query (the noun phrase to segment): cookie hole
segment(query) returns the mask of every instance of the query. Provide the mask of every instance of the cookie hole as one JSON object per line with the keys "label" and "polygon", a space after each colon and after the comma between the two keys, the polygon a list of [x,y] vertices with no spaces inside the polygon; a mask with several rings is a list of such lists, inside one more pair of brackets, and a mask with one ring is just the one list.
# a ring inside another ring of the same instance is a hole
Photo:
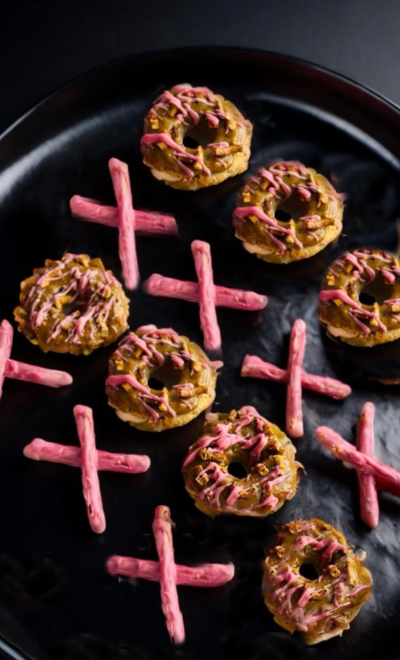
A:
{"label": "cookie hole", "polygon": [[158,379],[154,377],[151,377],[148,382],[149,387],[152,389],[160,390],[164,387],[164,383]]}
{"label": "cookie hole", "polygon": [[373,305],[375,302],[375,298],[371,295],[366,292],[362,291],[359,297],[359,299],[362,304],[369,305]]}
{"label": "cookie hole", "polygon": [[374,303],[378,303],[378,305],[382,305],[384,301],[390,297],[386,288],[380,284],[378,280],[368,284],[362,288],[359,297],[360,303],[367,305],[373,305]]}
{"label": "cookie hole", "polygon": [[150,388],[156,391],[161,391],[165,387],[170,391],[173,387],[173,386],[179,383],[182,377],[182,372],[179,370],[175,370],[168,365],[170,364],[166,361],[164,365],[159,368],[154,370],[150,375],[150,377],[148,380],[148,384]]}
{"label": "cookie hole", "polygon": [[275,218],[280,221],[285,222],[289,222],[291,218],[290,214],[285,211],[282,209],[278,208],[275,214]]}
{"label": "cookie hole", "polygon": [[67,316],[74,313],[76,311],[82,312],[86,310],[87,308],[87,301],[77,299],[72,303],[63,305],[61,311],[64,316]]}
{"label": "cookie hole", "polygon": [[233,462],[229,464],[228,469],[229,474],[234,477],[238,479],[243,479],[247,477],[247,472],[242,463],[238,462]]}
{"label": "cookie hole", "polygon": [[199,145],[200,144],[198,140],[193,137],[189,134],[188,134],[184,137],[183,142],[184,146],[190,149],[196,149]]}
{"label": "cookie hole", "polygon": [[306,564],[302,564],[299,571],[301,576],[308,580],[309,580],[313,581],[318,579],[319,575],[318,571],[317,570],[314,565],[309,563],[304,563]]}
{"label": "cookie hole", "polygon": [[298,222],[299,218],[307,214],[307,207],[298,200],[295,195],[290,197],[290,198],[280,203],[277,207],[275,211],[275,218],[280,222],[287,223],[291,220],[294,220],[294,222]]}
{"label": "cookie hole", "polygon": [[211,129],[203,119],[194,127],[190,128],[184,136],[183,139],[183,144],[189,149],[196,149],[200,146],[204,149],[206,149],[209,143],[215,142],[215,130]]}

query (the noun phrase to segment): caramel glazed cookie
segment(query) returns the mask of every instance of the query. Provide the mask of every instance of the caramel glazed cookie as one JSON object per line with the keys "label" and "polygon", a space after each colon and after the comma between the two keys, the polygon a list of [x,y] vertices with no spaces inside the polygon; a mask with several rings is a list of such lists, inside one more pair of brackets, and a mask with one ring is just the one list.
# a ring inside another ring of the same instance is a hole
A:
{"label": "caramel glazed cookie", "polygon": [[[198,509],[213,517],[222,513],[262,517],[273,513],[295,495],[299,480],[299,474],[304,468],[294,460],[296,451],[292,443],[280,429],[259,415],[255,408],[250,405],[228,414],[208,413],[203,435],[191,446],[182,468],[186,489],[194,500]],[[237,478],[229,473],[229,465],[240,462],[247,474],[245,478]]]}
{"label": "caramel glazed cookie", "polygon": [[[299,631],[303,640],[308,644],[312,645],[343,633],[371,595],[372,587],[371,575],[348,545],[342,533],[323,521],[313,518],[309,521],[302,520],[290,522],[280,527],[276,539],[276,544],[270,548],[265,563],[263,582],[265,604],[273,615],[276,623],[291,633]],[[311,566],[315,569],[316,577],[311,579],[302,576],[302,567]]]}
{"label": "caramel glazed cookie", "polygon": [[[332,264],[325,274],[319,296],[319,320],[326,329],[329,337],[336,338],[351,345],[368,347],[396,340],[400,337],[400,262],[393,256],[381,250],[360,248],[343,255]],[[363,293],[370,295],[371,303],[361,302],[360,297]]]}
{"label": "caramel glazed cookie", "polygon": [[21,283],[20,304],[14,311],[15,320],[19,323],[19,328],[33,344],[37,344],[44,352],[53,351],[61,353],[82,354],[87,355],[100,346],[106,346],[114,341],[126,330],[129,311],[129,299],[125,296],[122,286],[113,275],[111,271],[106,271],[101,259],[92,259],[87,255],[65,254],[60,261],[46,260],[45,266],[34,270],[33,275]]}
{"label": "caramel glazed cookie", "polygon": [[[214,402],[217,374],[216,369],[222,366],[222,362],[211,362],[199,346],[184,336],[180,336],[170,328],[158,328],[153,325],[146,325],[130,333],[122,340],[110,359],[109,366],[109,375],[106,382],[106,393],[109,398],[109,404],[116,409],[117,415],[124,421],[128,421],[132,426],[145,431],[161,431],[186,424],[196,417]],[[152,377],[165,384],[161,389],[156,389],[148,384]]]}
{"label": "caramel glazed cookie", "polygon": [[[338,237],[342,231],[343,201],[344,195],[337,193],[329,181],[322,175],[298,162],[282,161],[273,163],[267,168],[261,168],[254,176],[249,179],[239,194],[233,220],[237,238],[241,240],[246,250],[267,262],[280,263],[287,263],[311,257],[319,252]],[[284,212],[288,220],[279,219],[279,212]]]}
{"label": "caramel glazed cookie", "polygon": [[[248,166],[252,133],[252,125],[233,104],[220,95],[216,95],[206,87],[193,87],[188,84],[180,84],[162,94],[156,101],[145,117],[144,124],[144,134],[141,140],[141,147],[144,163],[151,168],[152,175],[174,188],[193,190],[218,184],[228,178],[244,172]],[[185,146],[189,138],[194,146]]]}

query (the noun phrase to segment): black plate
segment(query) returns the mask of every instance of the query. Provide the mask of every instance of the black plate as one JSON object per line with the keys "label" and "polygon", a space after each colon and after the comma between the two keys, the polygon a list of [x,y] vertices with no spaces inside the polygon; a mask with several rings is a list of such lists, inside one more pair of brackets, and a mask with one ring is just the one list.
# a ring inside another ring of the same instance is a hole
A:
{"label": "black plate", "polygon": [[[21,281],[47,258],[59,258],[66,249],[98,256],[120,277],[116,231],[70,219],[68,200],[74,192],[114,203],[106,162],[113,155],[129,162],[135,206],[174,213],[179,224],[179,239],[138,238],[138,254],[143,279],[154,271],[188,280],[195,277],[189,242],[196,237],[211,242],[216,282],[269,294],[270,303],[262,315],[219,310],[225,365],[218,383],[216,410],[224,411],[247,404],[255,405],[264,416],[284,427],[284,387],[239,377],[239,366],[247,351],[284,366],[286,361],[288,332],[297,316],[307,320],[308,336],[305,366],[310,372],[333,375],[340,370],[354,386],[354,395],[340,403],[308,392],[304,394],[305,436],[295,444],[307,471],[296,497],[274,517],[264,520],[224,517],[213,521],[197,511],[183,487],[180,468],[186,450],[202,430],[203,417],[178,430],[155,435],[138,432],[118,420],[106,401],[103,384],[112,347],[82,358],[43,354],[20,335],[15,336],[13,358],[70,371],[76,379],[72,387],[57,391],[17,382],[6,381],[0,416],[0,519],[2,524],[0,570],[0,631],[6,646],[34,658],[78,659],[221,658],[297,659],[398,658],[398,626],[400,606],[399,500],[381,496],[381,521],[376,531],[369,531],[360,523],[356,476],[322,451],[313,438],[316,426],[324,422],[351,440],[362,402],[370,399],[377,405],[377,454],[400,468],[398,390],[365,379],[354,379],[361,364],[367,371],[373,349],[365,351],[365,359],[342,358],[344,352],[322,341],[316,311],[318,282],[325,265],[348,246],[372,245],[396,250],[399,205],[400,113],[394,106],[349,81],[305,63],[269,54],[228,49],[191,49],[145,55],[124,60],[79,79],[36,107],[2,137],[0,147],[0,276],[3,283],[0,316],[11,320]],[[194,193],[176,192],[155,181],[141,162],[139,143],[143,115],[161,88],[182,81],[206,85],[232,99],[255,124],[251,169],[275,156],[298,159],[339,180],[338,188],[349,193],[344,230],[339,245],[304,263],[284,267],[266,265],[245,252],[233,235],[231,217],[235,195],[243,179],[234,178],[216,187]],[[264,548],[272,538],[274,522],[317,516],[341,528],[351,543],[365,549],[374,580],[373,596],[344,636],[310,649],[277,627],[262,602],[261,583]],[[174,536],[177,562],[193,564],[209,561],[234,561],[237,573],[232,583],[214,590],[179,588],[188,641],[182,649],[171,649],[160,606],[159,585],[143,581],[133,585],[106,576],[104,561],[113,553],[156,559],[151,527],[156,504],[169,504],[177,526]],[[24,460],[21,449],[36,436],[66,444],[78,444],[71,408],[77,403],[93,406],[99,448],[150,454],[153,467],[143,476],[102,473],[101,482],[108,526],[101,538],[91,532],[86,518],[78,469]],[[134,328],[144,323],[167,325],[201,343],[197,306],[178,301],[150,298],[140,291],[132,295],[130,324]]]}

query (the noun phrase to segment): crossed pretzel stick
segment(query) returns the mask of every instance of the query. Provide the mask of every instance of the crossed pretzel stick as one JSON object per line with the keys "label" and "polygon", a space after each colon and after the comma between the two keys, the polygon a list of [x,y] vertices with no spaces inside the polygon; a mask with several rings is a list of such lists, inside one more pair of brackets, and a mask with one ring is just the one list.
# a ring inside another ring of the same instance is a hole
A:
{"label": "crossed pretzel stick", "polygon": [[88,407],[81,405],[76,405],[73,410],[81,447],[67,446],[49,442],[37,438],[24,448],[23,452],[26,457],[35,460],[53,462],[81,468],[83,491],[89,522],[93,531],[97,533],[103,533],[106,527],[106,523],[99,482],[98,471],[108,471],[128,473],[139,473],[147,471],[150,466],[150,457],[143,455],[132,455],[113,453],[97,450],[96,445],[92,410]]}
{"label": "crossed pretzel stick", "polygon": [[116,555],[109,558],[106,565],[108,572],[112,575],[120,575],[130,578],[140,578],[160,582],[162,607],[166,620],[167,628],[172,642],[176,644],[182,644],[185,639],[184,623],[178,600],[177,585],[186,585],[196,587],[217,587],[225,584],[234,577],[234,564],[207,564],[197,567],[191,567],[175,564],[172,534],[172,521],[169,507],[161,505],[156,508],[153,526],[153,531],[155,539],[159,562],[118,556]]}
{"label": "crossed pretzel stick", "polygon": [[133,207],[131,187],[128,165],[115,158],[111,158],[109,162],[109,168],[118,207],[105,206],[96,201],[76,195],[71,198],[70,205],[72,215],[84,220],[118,228],[119,234],[119,254],[122,266],[124,280],[127,288],[133,290],[138,286],[140,277],[136,249],[135,232],[141,232],[149,235],[156,234],[176,234],[177,226],[174,218],[166,215],[135,210]]}
{"label": "crossed pretzel stick", "polygon": [[0,399],[2,395],[4,380],[8,378],[30,382],[56,388],[71,384],[73,380],[71,375],[66,372],[44,368],[38,366],[26,364],[22,362],[13,360],[10,357],[12,349],[13,339],[13,329],[11,325],[7,320],[3,320],[0,325]]}
{"label": "crossed pretzel stick", "polygon": [[372,528],[377,526],[379,519],[379,508],[377,490],[384,490],[400,497],[400,472],[379,460],[374,455],[374,420],[375,408],[372,403],[368,402],[362,408],[357,428],[357,448],[352,445],[330,428],[323,426],[318,427],[316,431],[316,438],[318,442],[331,451],[334,456],[343,462],[351,464],[356,469],[358,478],[360,499],[361,516],[364,522]]}
{"label": "crossed pretzel stick", "polygon": [[196,239],[191,245],[197,275],[198,283],[185,281],[164,277],[158,274],[153,274],[143,285],[144,290],[149,294],[155,296],[161,296],[181,299],[199,304],[201,328],[203,332],[205,348],[212,351],[221,349],[221,335],[216,314],[216,307],[220,306],[248,311],[260,310],[266,306],[268,301],[266,296],[249,291],[245,291],[214,285],[210,244]]}
{"label": "crossed pretzel stick", "polygon": [[272,364],[264,361],[256,356],[246,355],[242,363],[241,376],[246,377],[252,377],[265,379],[287,384],[286,430],[290,436],[296,438],[304,435],[302,406],[302,387],[336,399],[343,399],[351,393],[351,387],[337,380],[327,377],[310,374],[305,371],[302,366],[305,354],[306,340],[306,323],[298,318],[291,329],[288,363],[287,370],[279,368]]}

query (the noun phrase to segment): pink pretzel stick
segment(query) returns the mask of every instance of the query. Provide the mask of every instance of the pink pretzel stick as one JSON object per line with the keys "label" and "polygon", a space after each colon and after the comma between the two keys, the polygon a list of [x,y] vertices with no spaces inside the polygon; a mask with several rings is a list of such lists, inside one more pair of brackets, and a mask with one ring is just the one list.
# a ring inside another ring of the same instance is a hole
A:
{"label": "pink pretzel stick", "polygon": [[[264,361],[256,356],[246,355],[243,361],[241,372],[241,376],[246,377],[252,377],[275,381],[285,384],[289,383],[289,376],[287,370],[281,369],[270,363]],[[301,383],[302,387],[331,397],[337,399],[341,399],[351,394],[351,388],[347,385],[335,379],[328,377],[313,375],[302,370]]]}
{"label": "pink pretzel stick", "polygon": [[[149,295],[176,298],[195,303],[199,303],[199,285],[195,282],[181,281],[176,279],[170,278],[154,273],[143,284],[143,288]],[[258,294],[254,292],[227,288],[222,286],[214,285],[215,297],[215,305],[228,308],[252,311],[263,309],[267,304],[268,300],[266,296]]]}
{"label": "pink pretzel stick", "polygon": [[288,434],[295,438],[303,436],[304,431],[303,426],[302,403],[301,389],[302,383],[302,365],[304,358],[306,342],[306,326],[303,320],[297,319],[294,324],[291,331],[287,372],[288,372],[287,402],[286,409],[286,426]]}
{"label": "pink pretzel stick", "polygon": [[106,524],[97,470],[97,453],[95,443],[95,437],[92,410],[86,406],[78,405],[74,407],[74,415],[81,447],[82,476],[83,492],[90,524],[93,531],[97,533],[101,533],[105,531]]}
{"label": "pink pretzel stick", "polygon": [[[75,467],[82,467],[82,461],[81,457],[82,453],[81,448],[72,446],[66,446],[36,438],[24,448],[23,453],[27,458],[39,461],[44,461],[63,464]],[[127,473],[142,473],[147,471],[150,466],[150,458],[145,455],[132,455],[112,453],[105,451],[97,450],[96,459],[96,466],[98,471],[107,471]]]}
{"label": "pink pretzel stick", "polygon": [[[75,194],[70,200],[70,209],[73,216],[85,221],[113,227],[118,227],[118,211],[115,207],[103,205],[98,201],[83,197]],[[135,209],[135,231],[145,234],[154,234],[175,235],[177,232],[177,225],[174,217],[156,212],[152,212],[140,211]]]}
{"label": "pink pretzel stick", "polygon": [[377,481],[377,485],[380,490],[386,490],[394,494],[400,494],[400,472],[380,461],[376,458],[360,452],[333,430],[325,426],[317,427],[316,434],[317,441],[331,451],[334,456],[340,460],[351,464],[365,474],[374,477]]}
{"label": "pink pretzel stick", "polygon": [[216,314],[215,303],[215,295],[212,266],[210,245],[202,241],[196,240],[191,244],[198,281],[198,289],[201,327],[204,335],[204,345],[209,350],[218,350],[221,346],[221,336]]}
{"label": "pink pretzel stick", "polygon": [[31,365],[9,359],[6,364],[5,373],[4,375],[9,378],[30,382],[55,388],[70,385],[73,381],[72,376],[66,372],[50,369],[43,368],[38,366]]}
{"label": "pink pretzel stick", "polygon": [[[175,565],[176,573],[176,584],[197,587],[216,587],[224,585],[232,579],[234,575],[234,568],[233,564],[206,564],[196,567],[189,567],[181,565]],[[127,557],[117,556],[113,556],[108,559],[106,566],[108,572],[112,575],[121,575],[131,579],[140,578],[158,582],[160,581],[160,566],[158,562],[149,560],[144,560]]]}
{"label": "pink pretzel stick", "polygon": [[185,639],[185,632],[182,614],[180,610],[176,585],[176,569],[174,559],[174,555],[172,535],[172,524],[169,507],[164,506],[158,506],[155,512],[155,516],[153,524],[153,529],[159,560],[159,564],[162,608],[166,619],[167,628],[172,642],[176,644],[182,644]]}
{"label": "pink pretzel stick", "polygon": [[13,338],[13,329],[11,325],[7,320],[3,320],[0,325],[0,399],[2,395],[4,379],[6,376],[6,371],[7,365],[12,348]]}
{"label": "pink pretzel stick", "polygon": [[129,176],[128,165],[115,158],[111,158],[109,162],[109,168],[112,180],[118,208],[119,246],[119,253],[126,287],[131,290],[135,289],[139,283],[139,272],[136,249],[134,228],[135,230],[135,214],[133,207],[131,189]]}
{"label": "pink pretzel stick", "polygon": [[[379,506],[376,486],[374,477],[364,474],[361,470],[357,470],[359,489],[361,516],[362,520],[371,528],[375,528],[379,521]],[[362,409],[357,428],[357,437],[356,446],[359,451],[369,456],[374,457],[374,425],[375,407],[373,403],[367,402]]]}

